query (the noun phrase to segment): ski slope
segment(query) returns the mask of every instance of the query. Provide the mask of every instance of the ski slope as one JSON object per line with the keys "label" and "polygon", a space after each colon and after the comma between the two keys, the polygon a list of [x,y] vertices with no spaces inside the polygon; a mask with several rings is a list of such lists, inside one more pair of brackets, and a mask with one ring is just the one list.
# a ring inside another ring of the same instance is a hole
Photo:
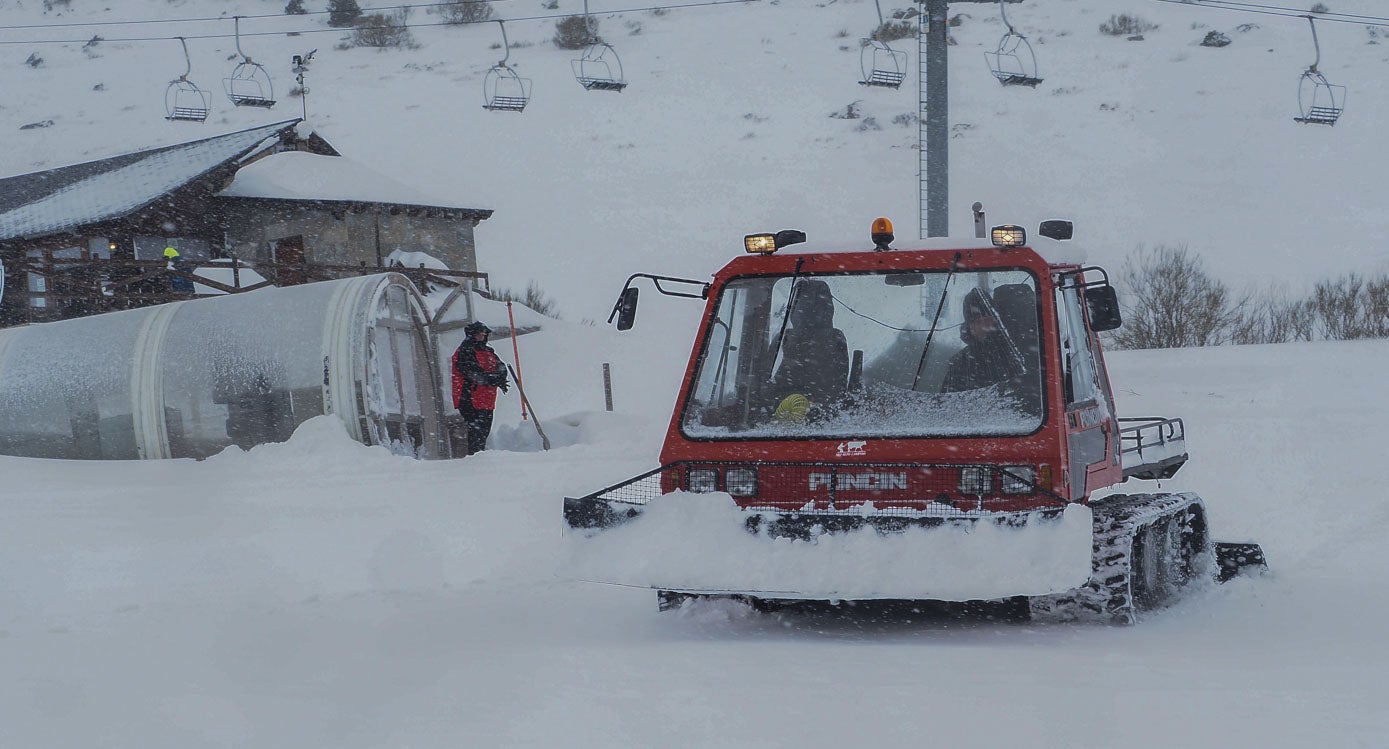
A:
{"label": "ski slope", "polygon": [[[205,461],[93,463],[0,458],[0,471],[26,479],[0,503],[0,587],[7,604],[0,618],[0,746],[676,747],[877,745],[981,747],[1376,746],[1389,731],[1382,672],[1389,664],[1379,625],[1389,610],[1383,539],[1389,524],[1376,467],[1382,451],[1373,438],[1383,411],[1365,403],[1389,344],[1370,342],[1130,353],[1110,357],[1122,412],[1184,416],[1193,460],[1162,488],[1203,494],[1217,538],[1263,542],[1274,574],[1213,587],[1130,628],[997,622],[865,613],[761,615],[734,603],[707,603],[660,615],[652,591],[573,581],[563,566],[560,496],[590,490],[653,466],[665,417],[653,405],[671,397],[664,380],[629,389],[617,413],[603,413],[598,388],[564,387],[575,379],[537,368],[528,391],[563,446],[548,452],[497,451],[460,461],[417,462],[350,442],[328,417],[309,421],[289,443],[226,452]],[[585,337],[594,350],[618,334],[580,326],[522,338],[537,359]],[[612,362],[619,372],[641,366],[644,349]],[[515,392],[501,406],[515,421]]]}

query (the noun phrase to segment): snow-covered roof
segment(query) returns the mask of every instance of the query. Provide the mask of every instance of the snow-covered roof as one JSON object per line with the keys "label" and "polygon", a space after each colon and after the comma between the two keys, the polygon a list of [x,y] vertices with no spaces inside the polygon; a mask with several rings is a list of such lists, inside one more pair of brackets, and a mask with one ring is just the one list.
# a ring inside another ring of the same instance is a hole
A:
{"label": "snow-covered roof", "polygon": [[0,180],[0,240],[52,234],[80,226],[123,217],[143,207],[232,160],[240,158],[294,125],[297,120],[267,125],[196,141]]}
{"label": "snow-covered roof", "polygon": [[409,186],[386,177],[353,160],[339,156],[326,156],[300,151],[287,151],[266,156],[240,169],[231,184],[220,193],[219,197],[257,198],[286,200],[364,202],[472,210],[477,208],[462,202],[444,200],[424,194]]}

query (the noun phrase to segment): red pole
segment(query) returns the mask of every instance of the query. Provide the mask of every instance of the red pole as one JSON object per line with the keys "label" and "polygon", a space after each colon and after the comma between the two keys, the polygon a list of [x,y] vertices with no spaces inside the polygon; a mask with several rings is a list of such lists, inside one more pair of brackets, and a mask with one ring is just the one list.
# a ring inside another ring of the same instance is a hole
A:
{"label": "red pole", "polygon": [[[507,308],[512,342],[518,388],[523,388],[523,385],[517,340],[516,328],[512,308],[512,302],[508,300],[506,304]],[[526,421],[527,417],[525,399],[521,398],[521,418]]]}

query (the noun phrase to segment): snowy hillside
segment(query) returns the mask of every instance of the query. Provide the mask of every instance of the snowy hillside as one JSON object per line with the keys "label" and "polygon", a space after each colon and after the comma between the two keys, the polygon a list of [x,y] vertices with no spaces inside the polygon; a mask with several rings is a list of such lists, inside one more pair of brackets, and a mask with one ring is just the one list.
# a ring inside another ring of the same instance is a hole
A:
{"label": "snowy hillside", "polygon": [[[604,316],[623,277],[637,269],[701,277],[719,266],[746,232],[800,227],[814,238],[862,238],[875,215],[893,217],[904,239],[917,234],[917,155],[915,76],[898,91],[861,87],[859,40],[878,24],[874,4],[865,0],[756,2],[615,14],[593,2],[601,33],[620,53],[629,87],[621,93],[583,91],[569,69],[577,53],[553,46],[554,20],[512,20],[510,65],[534,82],[530,106],[521,114],[483,110],[483,74],[502,57],[498,25],[421,26],[412,50],[335,49],[346,33],[325,27],[326,15],[244,20],[243,34],[299,29],[316,33],[243,37],[242,50],[271,71],[282,103],[269,111],[232,108],[220,91],[236,60],[234,40],[196,37],[232,34],[230,15],[280,13],[282,0],[128,0],[119,4],[74,0],[45,14],[41,0],[10,0],[0,5],[0,26],[160,18],[225,18],[202,23],[0,30],[5,96],[0,101],[0,174],[15,174],[299,116],[302,101],[282,95],[293,84],[289,56],[319,49],[309,70],[309,119],[345,154],[424,192],[497,210],[478,230],[480,264],[504,287],[537,280],[572,320]],[[1073,217],[1093,262],[1115,265],[1138,245],[1187,244],[1229,283],[1277,281],[1300,293],[1309,278],[1386,269],[1382,255],[1365,251],[1362,239],[1386,234],[1376,185],[1389,160],[1376,141],[1389,110],[1383,91],[1389,49],[1359,24],[1321,23],[1322,72],[1347,89],[1347,112],[1336,127],[1296,125],[1298,78],[1315,57],[1306,21],[1145,0],[1034,0],[1010,6],[1009,21],[1034,42],[1043,83],[1035,89],[999,87],[984,61],[1005,30],[993,4],[953,3],[950,12],[964,16],[951,51],[951,228],[967,234],[970,203],[982,200],[993,221],[1034,225],[1043,218]],[[176,35],[189,37],[193,80],[215,94],[206,125],[163,121],[164,88],[185,69]],[[1122,11],[1160,25],[1140,42],[1100,34],[1098,25]],[[495,0],[499,18],[520,19],[582,11],[576,0],[547,11],[538,0]],[[1331,10],[1368,15],[1384,9],[1376,0],[1339,0]],[[1221,50],[1198,46],[1209,29],[1225,31],[1234,42]],[[55,45],[16,40],[88,39],[95,34],[112,41]],[[909,69],[916,71],[914,43],[903,39]],[[436,24],[439,17],[417,10],[411,22]],[[861,119],[835,119],[853,104]],[[51,126],[20,131],[22,125],[50,120]]]}

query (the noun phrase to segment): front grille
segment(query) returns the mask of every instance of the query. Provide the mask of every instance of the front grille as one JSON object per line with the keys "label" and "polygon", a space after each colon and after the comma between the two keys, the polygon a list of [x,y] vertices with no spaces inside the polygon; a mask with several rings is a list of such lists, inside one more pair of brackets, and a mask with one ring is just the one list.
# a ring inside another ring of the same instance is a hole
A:
{"label": "front grille", "polygon": [[[688,489],[686,477],[689,469],[711,469],[718,472],[717,490],[726,491],[725,475],[729,468],[755,468],[758,474],[756,495],[735,499],[746,510],[838,516],[880,516],[965,518],[990,516],[996,513],[1017,511],[1021,502],[1035,507],[1040,498],[1050,504],[1065,504],[1045,488],[1032,485],[1034,492],[1022,495],[1002,495],[1001,490],[1005,468],[994,465],[870,463],[731,462],[676,462],[589,495],[583,499],[642,506],[665,492]],[[984,473],[987,489],[979,494],[963,495],[960,491],[961,470],[966,468]]]}

